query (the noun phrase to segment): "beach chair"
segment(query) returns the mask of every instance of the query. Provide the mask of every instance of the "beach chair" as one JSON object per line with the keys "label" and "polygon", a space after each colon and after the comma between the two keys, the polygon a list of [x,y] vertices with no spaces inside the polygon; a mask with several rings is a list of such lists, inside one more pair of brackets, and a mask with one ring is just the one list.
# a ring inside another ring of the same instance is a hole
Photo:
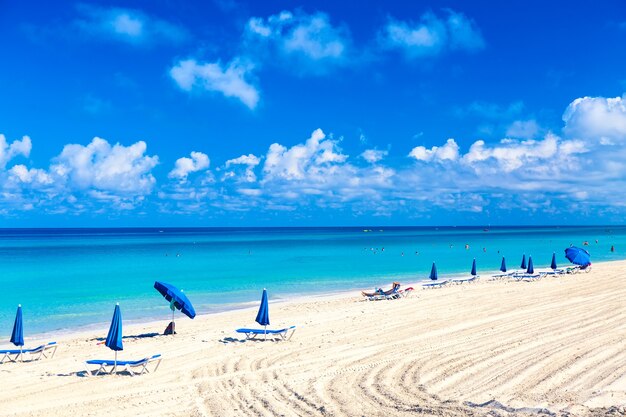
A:
{"label": "beach chair", "polygon": [[452,284],[459,284],[470,283],[474,282],[479,278],[478,274],[477,276],[474,276],[467,278],[453,279],[449,282]]}
{"label": "beach chair", "polygon": [[383,290],[381,289],[380,289],[373,293],[368,293],[362,292],[362,294],[365,298],[365,301],[374,301],[383,300],[387,298],[387,296]]}
{"label": "beach chair", "polygon": [[363,291],[360,293],[369,301],[373,301],[385,299],[392,299],[399,298],[398,292],[399,292],[401,284],[398,282],[392,282],[392,288],[386,291],[384,291],[380,288],[373,292],[369,292]]}
{"label": "beach chair", "polygon": [[[126,370],[131,376],[140,375],[146,373],[155,372],[159,367],[161,360],[161,354],[157,354],[153,356],[134,361],[119,361],[115,362],[114,360],[90,360],[86,361],[86,376],[96,376],[100,374],[111,374]],[[151,372],[148,365],[152,363],[157,363]],[[90,366],[99,366],[95,371],[90,370]]]}
{"label": "beach chair", "polygon": [[286,328],[280,329],[269,329],[243,328],[236,329],[237,333],[245,334],[247,340],[255,340],[259,336],[278,336],[284,341],[289,341],[295,332],[296,326],[291,326]]}
{"label": "beach chair", "polygon": [[22,349],[21,351],[18,349],[0,350],[0,355],[3,355],[0,359],[0,363],[4,363],[5,359],[11,362],[15,362],[21,359],[23,360],[23,355],[27,354],[31,356],[37,356],[30,359],[33,360],[39,360],[42,358],[52,358],[56,352],[57,346],[56,342],[49,342],[49,343],[30,349]]}
{"label": "beach chair", "polygon": [[412,287],[408,287],[403,290],[399,290],[398,293],[401,297],[406,298],[410,296],[414,290],[414,288]]}
{"label": "beach chair", "polygon": [[538,272],[542,275],[547,276],[562,275],[566,273],[566,271],[562,269],[555,269],[557,270],[553,270]]}
{"label": "beach chair", "polygon": [[428,283],[422,284],[422,288],[425,289],[429,289],[440,288],[448,284],[450,282],[447,280],[443,280],[445,281],[435,281],[431,283]]}
{"label": "beach chair", "polygon": [[523,281],[521,280],[527,281],[527,282],[536,280],[541,278],[542,276],[541,274],[537,273],[532,274],[524,273],[522,274],[515,274],[511,276],[511,277],[517,281]]}
{"label": "beach chair", "polygon": [[575,265],[577,266],[566,268],[566,273],[569,274],[584,273],[582,272],[587,273],[591,271],[591,264],[584,266]]}

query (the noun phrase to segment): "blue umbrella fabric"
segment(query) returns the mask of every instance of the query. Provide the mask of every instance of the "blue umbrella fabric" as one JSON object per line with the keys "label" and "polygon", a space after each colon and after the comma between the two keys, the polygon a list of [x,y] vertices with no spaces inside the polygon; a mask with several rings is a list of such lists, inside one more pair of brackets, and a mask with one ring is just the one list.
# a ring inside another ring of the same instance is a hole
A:
{"label": "blue umbrella fabric", "polygon": [[14,324],[10,341],[12,343],[16,346],[22,347],[24,345],[23,326],[23,322],[22,309],[21,305],[18,305]]}
{"label": "blue umbrella fabric", "polygon": [[587,250],[576,247],[570,247],[565,249],[565,255],[567,259],[575,265],[586,266],[591,264],[590,259],[590,255]]}
{"label": "blue umbrella fabric", "polygon": [[438,278],[437,268],[436,267],[435,262],[433,262],[431,269],[431,271],[429,277],[432,280],[437,280]]}
{"label": "blue umbrella fabric", "polygon": [[553,253],[551,263],[550,269],[555,270],[558,268],[557,265],[556,261],[556,257],[555,253]]}
{"label": "blue umbrella fabric", "polygon": [[505,262],[505,257],[502,257],[502,263],[501,261],[500,271],[503,272],[507,272],[506,261]]}
{"label": "blue umbrella fabric", "polygon": [[10,341],[12,343],[16,346],[20,346],[20,358],[23,362],[22,349],[24,344],[23,329],[23,324],[22,309],[21,305],[18,305],[14,324]]}
{"label": "blue umbrella fabric", "polygon": [[474,259],[472,264],[471,273],[472,276],[476,276],[477,275],[476,266],[476,260]]}
{"label": "blue umbrella fabric", "polygon": [[527,273],[530,274],[534,274],[534,268],[532,258],[533,257],[529,256],[528,265]]}
{"label": "blue umbrella fabric", "polygon": [[[261,301],[257,316],[255,320],[260,325],[264,326],[265,330],[270,323],[269,316],[269,310],[267,290],[263,289]],[[265,333],[265,338],[267,337],[267,333]]]}
{"label": "blue umbrella fabric", "polygon": [[163,282],[155,281],[154,287],[170,304],[187,316],[192,319],[197,315],[192,304],[183,291],[171,284]]}
{"label": "blue umbrella fabric", "polygon": [[117,302],[114,312],[109,331],[106,338],[105,345],[114,351],[115,351],[115,360],[113,372],[116,372],[117,360],[117,352],[123,349],[123,343],[122,339],[123,335],[122,326],[122,320],[121,311],[118,303]]}
{"label": "blue umbrella fabric", "polygon": [[522,258],[522,260],[520,266],[521,269],[525,269],[527,268],[526,261],[525,253]]}

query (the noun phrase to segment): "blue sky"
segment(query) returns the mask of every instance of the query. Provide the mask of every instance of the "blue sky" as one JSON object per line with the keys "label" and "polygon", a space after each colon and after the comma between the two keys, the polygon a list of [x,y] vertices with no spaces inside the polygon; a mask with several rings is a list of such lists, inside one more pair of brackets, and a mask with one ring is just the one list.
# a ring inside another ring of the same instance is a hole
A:
{"label": "blue sky", "polygon": [[222,0],[211,2],[58,2],[0,2],[0,187],[0,226],[179,226],[516,224],[622,223],[625,214],[626,152],[626,7],[622,1],[597,1],[592,8],[574,2],[488,1],[372,2],[360,9],[346,2],[248,2]]}

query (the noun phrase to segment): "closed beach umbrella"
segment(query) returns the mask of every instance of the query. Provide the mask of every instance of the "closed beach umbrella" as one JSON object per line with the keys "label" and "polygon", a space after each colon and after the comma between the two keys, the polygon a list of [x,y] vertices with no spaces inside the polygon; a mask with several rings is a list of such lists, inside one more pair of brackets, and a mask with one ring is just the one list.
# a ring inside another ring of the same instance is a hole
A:
{"label": "closed beach umbrella", "polygon": [[429,278],[432,280],[437,280],[438,278],[437,268],[436,267],[435,262],[433,262],[431,269],[431,270]]}
{"label": "closed beach umbrella", "polygon": [[116,372],[117,358],[117,352],[123,349],[122,332],[122,320],[120,308],[117,302],[114,312],[112,320],[108,334],[106,340],[105,345],[114,351],[115,351],[115,360],[113,372]]}
{"label": "closed beach umbrella", "polygon": [[[184,293],[184,292],[171,284],[162,282],[155,281],[154,287],[170,304],[170,308],[172,311],[172,323],[174,323],[174,313],[175,309],[179,309],[185,315],[192,319],[197,315],[194,308],[190,301]],[[174,326],[172,326],[172,336],[174,333]]]}
{"label": "closed beach umbrella", "polygon": [[502,263],[501,261],[500,271],[503,272],[507,272],[506,261],[505,262],[505,257],[502,257]]}
{"label": "closed beach umbrella", "polygon": [[534,268],[531,255],[530,257],[529,255],[528,266],[527,273],[530,274],[534,274]]}
{"label": "closed beach umbrella", "polygon": [[526,261],[525,253],[522,258],[521,264],[520,267],[521,269],[525,269],[527,268]]}
{"label": "closed beach umbrella", "polygon": [[555,253],[553,253],[551,263],[551,269],[556,270],[557,268],[556,257]]}
{"label": "closed beach umbrella", "polygon": [[477,275],[476,266],[476,260],[474,259],[472,264],[471,273],[472,276],[476,276]]}
{"label": "closed beach umbrella", "polygon": [[20,358],[23,362],[22,350],[24,343],[23,330],[23,326],[22,309],[21,305],[18,305],[16,316],[11,337],[10,342],[16,346],[20,346]]}
{"label": "closed beach umbrella", "polygon": [[574,264],[582,266],[586,266],[591,264],[590,259],[590,255],[587,250],[576,247],[570,247],[565,249],[565,255],[568,260]]}
{"label": "closed beach umbrella", "polygon": [[266,334],[267,326],[270,324],[269,315],[268,297],[266,288],[264,289],[262,295],[261,302],[256,319],[254,320],[260,325],[264,326],[265,332],[265,338],[266,340],[267,332]]}

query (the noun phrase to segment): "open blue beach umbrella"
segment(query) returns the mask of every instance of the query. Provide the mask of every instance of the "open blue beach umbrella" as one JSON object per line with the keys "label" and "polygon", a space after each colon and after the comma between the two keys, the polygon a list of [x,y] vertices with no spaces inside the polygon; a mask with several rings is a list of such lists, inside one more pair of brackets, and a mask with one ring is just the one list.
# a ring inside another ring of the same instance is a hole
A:
{"label": "open blue beach umbrella", "polygon": [[435,262],[433,262],[429,278],[432,280],[437,280],[438,278],[437,268],[436,267]]}
{"label": "open blue beach umbrella", "polygon": [[591,264],[590,259],[590,255],[587,250],[576,247],[570,247],[565,249],[565,255],[567,259],[575,265],[586,266]]}
{"label": "open blue beach umbrella", "polygon": [[553,253],[551,263],[551,269],[556,270],[557,268],[556,257],[555,253]]}
{"label": "open blue beach umbrella", "polygon": [[476,276],[477,275],[476,266],[476,260],[474,259],[472,264],[471,273],[472,276]]}
{"label": "open blue beach umbrella", "polygon": [[534,274],[534,268],[531,255],[529,256],[527,272],[529,274]]}
{"label": "open blue beach umbrella", "polygon": [[119,350],[123,350],[123,343],[122,339],[123,335],[122,326],[122,318],[119,303],[117,303],[114,312],[112,320],[105,344],[106,346],[115,351],[115,355],[114,372],[116,371],[117,359],[117,353]]}
{"label": "open blue beach umbrella", "polygon": [[[175,309],[179,309],[185,315],[192,319],[197,315],[192,304],[183,291],[168,283],[156,281],[153,287],[170,303],[170,307],[172,311],[172,322],[174,322],[174,313]],[[172,335],[175,333],[172,330]]]}
{"label": "open blue beach umbrella", "polygon": [[520,267],[521,269],[525,269],[527,268],[526,261],[525,253],[522,258],[521,264]]}
{"label": "open blue beach umbrella", "polygon": [[[263,289],[262,297],[260,306],[255,320],[258,324],[263,325],[266,331],[268,325],[270,324],[269,315],[268,297],[266,289]],[[267,335],[265,332],[265,339]]]}
{"label": "open blue beach umbrella", "polygon": [[22,354],[22,348],[24,344],[23,329],[23,324],[22,309],[21,305],[18,305],[14,324],[10,341],[12,343],[16,346],[20,346],[20,357],[23,361]]}
{"label": "open blue beach umbrella", "polygon": [[502,257],[502,263],[501,261],[500,271],[503,272],[507,272],[506,261],[505,262],[505,257]]}

